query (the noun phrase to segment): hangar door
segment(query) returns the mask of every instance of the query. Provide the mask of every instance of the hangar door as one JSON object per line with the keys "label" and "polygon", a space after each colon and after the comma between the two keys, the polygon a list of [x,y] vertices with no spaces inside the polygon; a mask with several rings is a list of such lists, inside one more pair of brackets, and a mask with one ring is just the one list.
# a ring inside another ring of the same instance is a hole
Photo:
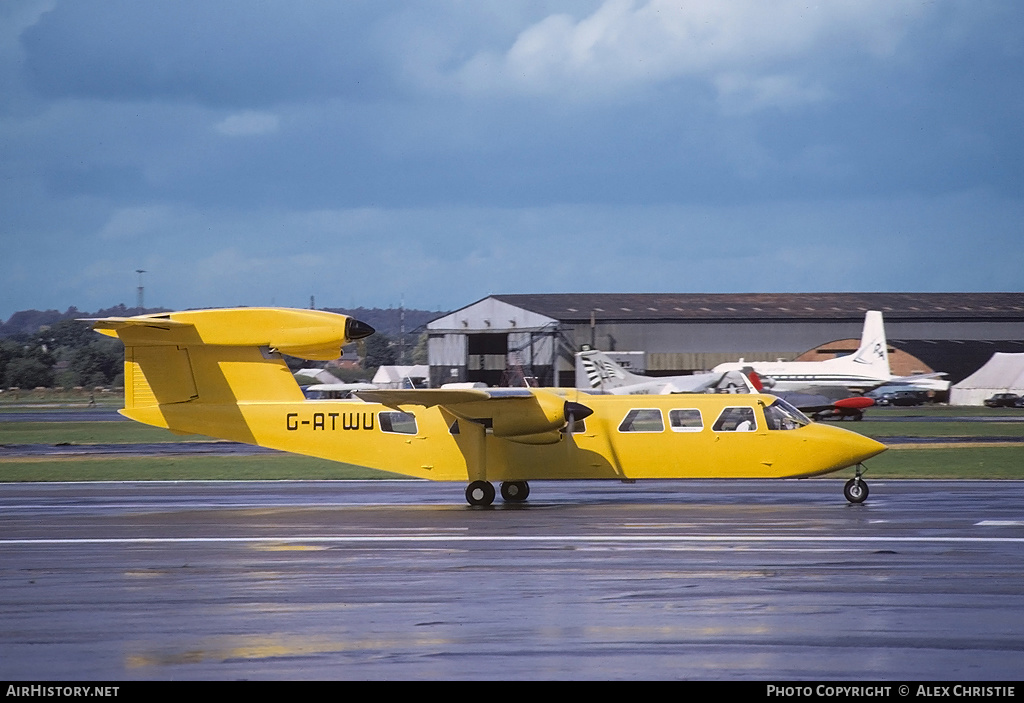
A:
{"label": "hangar door", "polygon": [[467,342],[467,380],[471,382],[482,382],[489,386],[499,386],[506,368],[508,351],[508,333],[484,333],[482,334],[469,334]]}

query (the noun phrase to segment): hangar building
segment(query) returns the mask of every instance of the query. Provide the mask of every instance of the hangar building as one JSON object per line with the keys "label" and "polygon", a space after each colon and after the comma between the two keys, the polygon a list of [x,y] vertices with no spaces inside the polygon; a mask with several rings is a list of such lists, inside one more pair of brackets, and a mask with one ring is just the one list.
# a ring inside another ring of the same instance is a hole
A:
{"label": "hangar building", "polygon": [[521,385],[523,377],[534,377],[541,386],[573,386],[575,379],[575,353],[587,345],[605,351],[643,351],[638,370],[652,375],[674,375],[705,371],[726,360],[826,359],[855,350],[867,310],[882,310],[895,374],[946,371],[955,383],[981,367],[996,352],[1024,352],[1024,293],[811,293],[803,294],[536,294],[492,295],[427,323],[428,351],[432,387],[451,382],[482,382],[488,385]]}

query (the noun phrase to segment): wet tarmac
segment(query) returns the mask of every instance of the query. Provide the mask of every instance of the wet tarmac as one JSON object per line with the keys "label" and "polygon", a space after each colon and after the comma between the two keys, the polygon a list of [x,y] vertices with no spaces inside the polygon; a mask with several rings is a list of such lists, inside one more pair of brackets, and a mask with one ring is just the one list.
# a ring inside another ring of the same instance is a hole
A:
{"label": "wet tarmac", "polygon": [[911,681],[1019,680],[1024,649],[1024,481],[871,481],[871,497],[861,506],[846,503],[839,479],[768,481],[534,482],[529,503],[480,509],[464,505],[461,485],[405,481],[2,484],[0,492],[0,677],[11,680],[252,679],[641,679]]}

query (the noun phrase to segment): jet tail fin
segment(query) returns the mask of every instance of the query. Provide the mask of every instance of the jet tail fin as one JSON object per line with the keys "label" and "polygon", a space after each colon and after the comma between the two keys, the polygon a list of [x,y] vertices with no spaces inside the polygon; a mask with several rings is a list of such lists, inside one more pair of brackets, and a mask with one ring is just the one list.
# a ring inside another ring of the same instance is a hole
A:
{"label": "jet tail fin", "polygon": [[867,365],[881,378],[889,378],[891,374],[887,350],[887,342],[882,313],[881,311],[866,311],[860,346],[851,358],[855,363]]}
{"label": "jet tail fin", "polygon": [[635,375],[628,371],[612,358],[603,352],[596,350],[586,350],[576,354],[576,388],[586,390],[588,389],[606,391],[650,381],[649,377]]}
{"label": "jet tail fin", "polygon": [[[695,388],[689,392],[741,393],[759,393],[763,391],[764,385],[760,376],[749,367],[744,367],[743,369],[726,371],[720,374],[700,374],[699,376],[715,378],[713,377],[718,376],[716,380],[709,380],[706,386],[699,388]],[[699,377],[695,374],[694,378]]]}

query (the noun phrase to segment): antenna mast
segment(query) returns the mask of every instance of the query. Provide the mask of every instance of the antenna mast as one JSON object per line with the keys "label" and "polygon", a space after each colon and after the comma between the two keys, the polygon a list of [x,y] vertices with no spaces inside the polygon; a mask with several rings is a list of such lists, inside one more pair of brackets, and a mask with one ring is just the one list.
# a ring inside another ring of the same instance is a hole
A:
{"label": "antenna mast", "polygon": [[144,310],[144,290],[142,273],[143,274],[147,271],[139,269],[135,271],[138,275],[137,300],[137,307]]}
{"label": "antenna mast", "polygon": [[404,366],[407,362],[406,357],[405,317],[404,304],[404,292],[400,298],[400,352],[399,363]]}

